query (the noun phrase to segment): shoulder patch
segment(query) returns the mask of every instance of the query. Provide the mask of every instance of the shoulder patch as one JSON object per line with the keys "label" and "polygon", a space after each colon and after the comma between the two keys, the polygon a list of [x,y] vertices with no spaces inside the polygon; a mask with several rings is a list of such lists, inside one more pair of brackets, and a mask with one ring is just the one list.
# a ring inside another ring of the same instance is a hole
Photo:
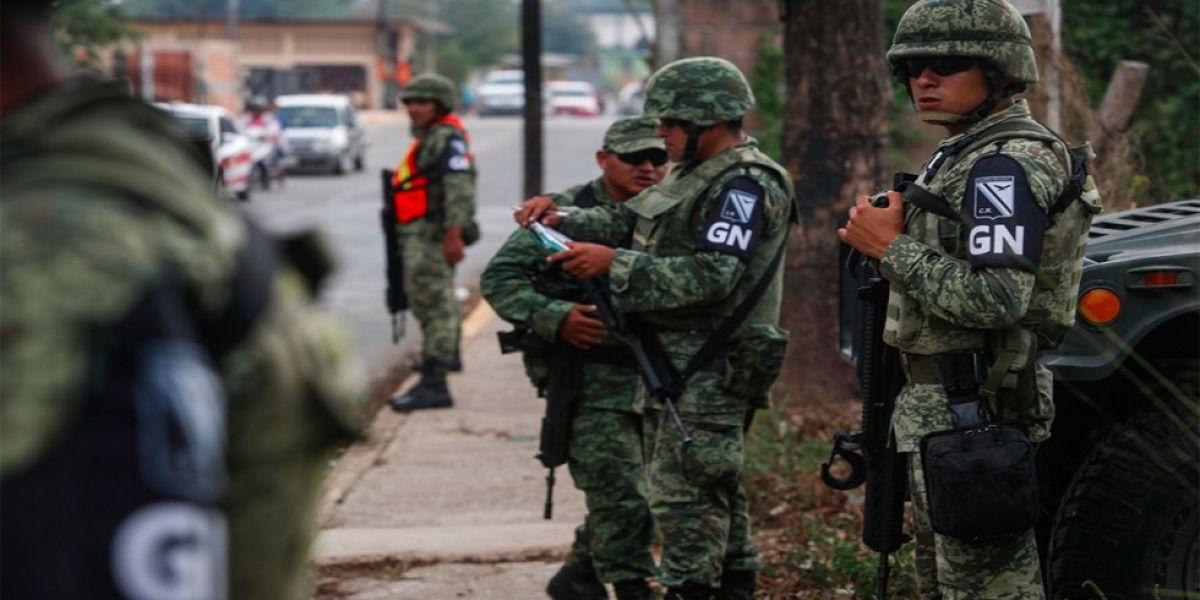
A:
{"label": "shoulder patch", "polygon": [[471,160],[467,145],[464,139],[460,136],[456,134],[451,136],[447,139],[444,157],[444,169],[448,172],[462,172],[469,171],[471,167]]}
{"label": "shoulder patch", "polygon": [[1033,271],[1039,266],[1047,217],[1034,198],[1027,176],[1017,161],[1011,157],[1003,155],[987,155],[975,162],[968,176],[963,207],[970,224],[967,241],[971,264],[975,268],[1017,268]]}
{"label": "shoulder patch", "polygon": [[764,206],[765,190],[759,183],[749,176],[738,176],[727,182],[722,188],[711,207],[702,229],[698,246],[702,248],[735,255],[747,260],[758,245],[764,229]]}

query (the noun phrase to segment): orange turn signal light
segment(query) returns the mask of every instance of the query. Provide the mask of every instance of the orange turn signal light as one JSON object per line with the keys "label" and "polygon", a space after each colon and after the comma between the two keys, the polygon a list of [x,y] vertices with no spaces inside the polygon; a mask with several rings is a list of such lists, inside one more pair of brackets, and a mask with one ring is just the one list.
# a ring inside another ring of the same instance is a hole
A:
{"label": "orange turn signal light", "polygon": [[1117,319],[1122,309],[1121,299],[1115,292],[1107,288],[1097,287],[1086,291],[1080,298],[1078,303],[1080,315],[1088,322],[1094,325],[1108,325]]}
{"label": "orange turn signal light", "polygon": [[1142,284],[1149,287],[1154,287],[1175,286],[1179,284],[1179,272],[1175,271],[1170,271],[1163,270],[1159,271],[1149,271],[1142,274]]}

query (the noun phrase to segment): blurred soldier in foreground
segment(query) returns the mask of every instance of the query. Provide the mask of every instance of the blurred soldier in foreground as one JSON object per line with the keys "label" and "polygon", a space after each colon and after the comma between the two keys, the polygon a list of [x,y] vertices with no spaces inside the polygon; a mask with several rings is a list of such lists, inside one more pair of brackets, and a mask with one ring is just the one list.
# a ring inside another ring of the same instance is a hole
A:
{"label": "blurred soldier in foreground", "polygon": [[[728,61],[711,57],[683,59],[663,67],[648,81],[644,115],[661,119],[659,131],[671,159],[679,163],[663,182],[622,205],[574,211],[562,227],[572,238],[609,244],[577,243],[550,258],[579,278],[607,276],[614,306],[653,328],[680,381],[672,393],[682,422],[674,422],[663,396],[648,397],[644,379],[638,391],[644,402],[651,506],[664,540],[660,572],[669,599],[753,598],[759,558],[751,543],[746,494],[743,487],[744,437],[754,411],[767,405],[769,389],[783,361],[788,335],[777,326],[782,289],[782,257],[789,225],[796,217],[791,182],[785,170],[761,152],[741,128],[742,117],[754,103],[744,75]],[[538,219],[555,225],[554,202],[535,198],[514,216],[522,224]],[[611,248],[630,238],[630,249]]]}
{"label": "blurred soldier in foreground", "polygon": [[407,393],[391,398],[390,405],[397,411],[451,407],[453,401],[446,384],[447,372],[461,370],[459,351],[460,321],[459,304],[454,293],[454,267],[463,259],[465,247],[478,240],[479,231],[475,221],[475,168],[465,124],[453,113],[457,97],[456,86],[447,78],[433,74],[423,74],[414,78],[402,92],[401,97],[411,121],[413,140],[394,175],[395,211],[404,267],[404,287],[422,331],[422,355],[416,368],[422,375],[420,382]]}
{"label": "blurred soldier in foreground", "polygon": [[[613,583],[619,600],[655,598],[645,579],[655,573],[649,549],[654,527],[646,498],[641,409],[635,402],[638,375],[627,348],[604,327],[581,282],[545,260],[548,252],[523,228],[514,233],[487,266],[480,281],[484,298],[529,341],[523,350],[531,379],[548,403],[563,403],[570,423],[563,423],[562,433],[568,434],[566,457],[575,485],[584,492],[589,513],[577,530],[571,556],[549,584],[548,594],[557,600],[587,600],[608,597],[603,583]],[[660,181],[666,172],[667,154],[661,139],[656,135],[657,119],[627,118],[612,123],[595,158],[603,173],[599,178],[551,196],[559,207],[615,206]]]}
{"label": "blurred soldier in foreground", "polygon": [[279,246],[229,206],[217,200],[187,140],[177,136],[168,117],[102,83],[66,77],[56,63],[48,22],[50,0],[5,1],[0,9],[0,170],[0,344],[0,427],[0,596],[7,598],[307,598],[308,549],[314,527],[314,509],[331,449],[354,438],[359,426],[357,387],[348,376],[341,333],[311,306],[320,278],[329,267],[317,245],[299,238]]}
{"label": "blurred soldier in foreground", "polygon": [[919,173],[875,203],[860,198],[840,236],[864,255],[877,260],[890,287],[883,341],[899,349],[907,382],[896,400],[892,424],[898,451],[909,454],[910,490],[916,520],[917,564],[923,597],[955,599],[1039,599],[1045,597],[1032,525],[1039,512],[1032,462],[1033,444],[1048,438],[1053,411],[1050,372],[1038,362],[1039,351],[1056,346],[1074,319],[1074,303],[1090,219],[1099,209],[1099,196],[1087,174],[1088,147],[1072,148],[1031,117],[1027,103],[1012,97],[1036,83],[1037,73],[1029,30],[1018,11],[1002,0],[923,0],[910,7],[902,18],[887,57],[924,121],[944,127],[949,135]]}

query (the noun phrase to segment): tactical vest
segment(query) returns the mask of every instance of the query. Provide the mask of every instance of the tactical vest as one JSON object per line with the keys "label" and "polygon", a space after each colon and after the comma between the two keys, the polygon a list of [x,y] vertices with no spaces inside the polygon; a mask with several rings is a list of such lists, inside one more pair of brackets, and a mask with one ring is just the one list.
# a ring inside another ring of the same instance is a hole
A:
{"label": "tactical vest", "polygon": [[[224,392],[214,365],[248,334],[269,302],[275,259],[272,243],[266,235],[250,226],[242,260],[231,283],[229,300],[219,314],[198,313],[195,294],[168,267],[124,317],[91,331],[92,363],[78,414],[53,446],[15,474],[7,474],[0,491],[0,553],[4,556],[0,595],[7,598],[219,598],[228,596],[228,563],[225,518],[217,500],[224,489]],[[200,178],[181,173],[178,156],[138,140],[116,139],[95,119],[78,125],[71,135],[81,154],[44,153],[37,147],[4,147],[6,200],[16,192],[50,183],[75,182],[93,189],[110,188],[147,208],[191,224],[203,223],[213,207],[188,205],[211,194]],[[94,102],[80,102],[79,110],[119,111],[130,121],[158,122],[162,117],[150,108],[114,95],[98,94]],[[107,145],[109,154],[95,154],[96,148]]]}
{"label": "tactical vest", "polygon": [[[752,145],[741,144],[701,163],[685,174],[674,170],[662,184],[646,190],[624,204],[638,216],[633,233],[631,248],[658,257],[694,256],[697,252],[697,233],[707,215],[699,207],[730,172],[752,166],[760,167],[775,178],[787,193],[789,203],[795,196],[788,172]],[[660,330],[712,330],[732,314],[770,264],[777,244],[786,242],[788,228],[785,223],[773,237],[765,239],[747,267],[736,290],[718,303],[701,307],[639,312],[639,316],[648,324]],[[766,320],[775,325],[778,312],[778,295],[768,291],[764,298],[775,298],[773,307],[760,301],[761,310],[756,309],[747,320],[747,325],[762,321],[755,313],[774,315]],[[792,204],[790,217],[794,220],[797,212]],[[778,280],[771,286],[777,289]]]}
{"label": "tactical vest", "polygon": [[[396,170],[393,179],[395,210],[398,223],[409,223],[426,217],[430,212],[429,184],[440,178],[441,174],[439,170],[422,171],[417,162],[422,146],[422,139],[418,137],[412,140],[404,158]],[[469,134],[463,121],[455,115],[447,114],[434,123],[430,128],[440,125],[447,125],[458,131],[469,144]]]}
{"label": "tactical vest", "polygon": [[930,202],[907,202],[906,234],[959,260],[968,261],[966,238],[969,220],[960,207],[961,195],[951,191],[960,180],[936,177],[964,160],[981,157],[980,151],[1001,150],[1005,141],[1016,139],[1034,140],[1051,147],[1068,178],[1063,190],[1047,210],[1049,224],[1045,232],[1043,250],[1030,304],[1020,324],[1005,331],[989,331],[967,328],[945,321],[904,294],[897,286],[891,286],[883,340],[907,353],[927,355],[969,350],[985,350],[999,362],[1008,363],[992,370],[989,384],[998,388],[1001,376],[1006,378],[1006,387],[1014,384],[1015,378],[1002,373],[1023,371],[1040,350],[1057,346],[1074,320],[1075,300],[1091,217],[1100,210],[1100,196],[1086,166],[1092,152],[1087,143],[1071,148],[1061,138],[1027,115],[1017,115],[970,134],[936,152],[911,185],[929,193]]}

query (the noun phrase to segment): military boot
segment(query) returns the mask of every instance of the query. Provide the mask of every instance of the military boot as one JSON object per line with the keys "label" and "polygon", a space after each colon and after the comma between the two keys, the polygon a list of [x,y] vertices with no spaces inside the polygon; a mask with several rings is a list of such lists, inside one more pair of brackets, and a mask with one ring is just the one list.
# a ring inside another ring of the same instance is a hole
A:
{"label": "military boot", "polygon": [[555,600],[608,600],[607,590],[596,575],[590,561],[584,561],[568,559],[548,583],[546,590],[549,597]]}
{"label": "military boot", "polygon": [[404,413],[416,410],[453,407],[453,400],[448,390],[444,376],[427,376],[422,377],[418,384],[402,395],[393,396],[389,401],[391,408],[398,412]]}
{"label": "military boot", "polygon": [[634,579],[621,581],[614,583],[614,590],[616,594],[617,600],[656,600],[656,595],[645,579],[638,578]]}
{"label": "military boot", "polygon": [[410,370],[415,372],[424,373],[427,371],[439,369],[449,372],[461,372],[463,368],[460,355],[456,353],[451,359],[443,363],[437,359],[432,359],[424,357],[410,360],[407,365]]}
{"label": "military boot", "polygon": [[667,589],[664,600],[712,600],[717,590],[708,586],[691,582],[687,582],[679,586],[673,586]]}
{"label": "military boot", "polygon": [[753,600],[756,589],[756,571],[738,570],[728,570],[722,573],[721,585],[715,596],[716,600]]}

